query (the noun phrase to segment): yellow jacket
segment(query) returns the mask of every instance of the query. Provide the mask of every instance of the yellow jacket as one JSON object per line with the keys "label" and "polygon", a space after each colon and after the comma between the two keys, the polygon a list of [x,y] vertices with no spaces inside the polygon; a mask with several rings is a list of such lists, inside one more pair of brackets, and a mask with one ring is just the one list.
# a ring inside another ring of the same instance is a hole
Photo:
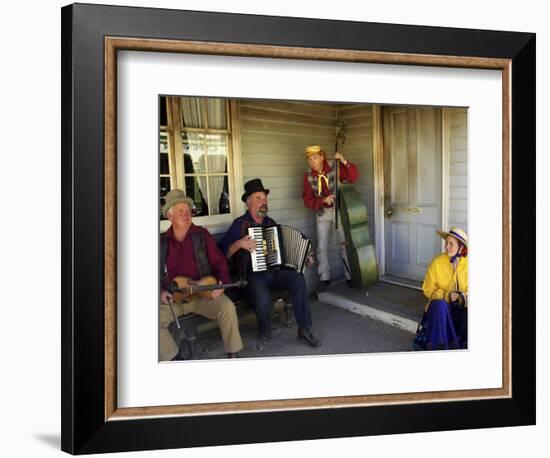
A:
{"label": "yellow jacket", "polygon": [[450,303],[449,293],[453,291],[461,291],[464,295],[466,300],[468,292],[468,257],[460,257],[459,262],[455,272],[447,253],[442,253],[433,259],[426,274],[422,287],[424,294],[429,301],[437,299],[443,299]]}

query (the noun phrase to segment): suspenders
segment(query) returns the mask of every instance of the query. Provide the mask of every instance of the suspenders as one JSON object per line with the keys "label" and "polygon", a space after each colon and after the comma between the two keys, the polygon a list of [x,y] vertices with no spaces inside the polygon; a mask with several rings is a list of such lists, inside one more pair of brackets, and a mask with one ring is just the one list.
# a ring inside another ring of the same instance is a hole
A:
{"label": "suspenders", "polygon": [[195,232],[191,234],[192,241],[195,257],[201,278],[211,274],[210,266],[208,258],[206,246],[205,241],[204,232]]}
{"label": "suspenders", "polygon": [[[202,277],[212,274],[211,271],[205,242],[204,231],[199,232],[193,232],[191,235],[194,253],[200,275]],[[167,274],[168,241],[165,235],[161,233],[160,244],[160,278],[162,282]]]}

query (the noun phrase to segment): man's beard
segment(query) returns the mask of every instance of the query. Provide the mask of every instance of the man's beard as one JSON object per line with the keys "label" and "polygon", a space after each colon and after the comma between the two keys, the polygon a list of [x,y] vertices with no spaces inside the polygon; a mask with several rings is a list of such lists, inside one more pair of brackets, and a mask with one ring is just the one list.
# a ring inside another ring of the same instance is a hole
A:
{"label": "man's beard", "polygon": [[267,214],[268,210],[268,206],[266,205],[261,205],[256,211],[257,215],[260,217],[265,217]]}

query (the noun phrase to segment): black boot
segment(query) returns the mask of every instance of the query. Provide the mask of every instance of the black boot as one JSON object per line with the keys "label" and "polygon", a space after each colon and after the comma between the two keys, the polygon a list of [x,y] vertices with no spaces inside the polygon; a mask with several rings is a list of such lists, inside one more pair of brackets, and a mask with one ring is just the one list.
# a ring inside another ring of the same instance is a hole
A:
{"label": "black boot", "polygon": [[321,346],[321,342],[314,336],[309,328],[300,328],[298,331],[298,338],[306,340],[309,345],[315,347]]}

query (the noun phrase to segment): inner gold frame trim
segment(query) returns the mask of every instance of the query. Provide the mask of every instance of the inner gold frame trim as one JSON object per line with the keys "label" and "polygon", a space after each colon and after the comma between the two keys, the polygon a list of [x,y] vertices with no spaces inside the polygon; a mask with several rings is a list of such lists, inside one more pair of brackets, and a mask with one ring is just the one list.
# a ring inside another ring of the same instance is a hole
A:
{"label": "inner gold frame trim", "polygon": [[[105,223],[105,267],[105,354],[104,409],[106,421],[124,420],[163,416],[182,416],[284,410],[316,409],[391,404],[420,403],[505,398],[512,398],[511,351],[512,347],[511,324],[511,191],[511,60],[487,58],[395,53],[349,50],[274,46],[186,41],[105,37],[104,123],[105,141],[105,178],[104,201]],[[503,384],[501,388],[375,395],[326,397],[313,398],[163,406],[147,406],[132,408],[117,408],[116,292],[117,288],[116,269],[117,228],[116,224],[117,180],[116,110],[117,102],[117,54],[119,50],[274,58],[409,65],[488,69],[500,70],[502,74],[502,196],[503,206],[502,227],[503,233],[502,256],[503,261],[502,272],[503,280],[502,303],[503,320],[502,335],[502,376]]]}

